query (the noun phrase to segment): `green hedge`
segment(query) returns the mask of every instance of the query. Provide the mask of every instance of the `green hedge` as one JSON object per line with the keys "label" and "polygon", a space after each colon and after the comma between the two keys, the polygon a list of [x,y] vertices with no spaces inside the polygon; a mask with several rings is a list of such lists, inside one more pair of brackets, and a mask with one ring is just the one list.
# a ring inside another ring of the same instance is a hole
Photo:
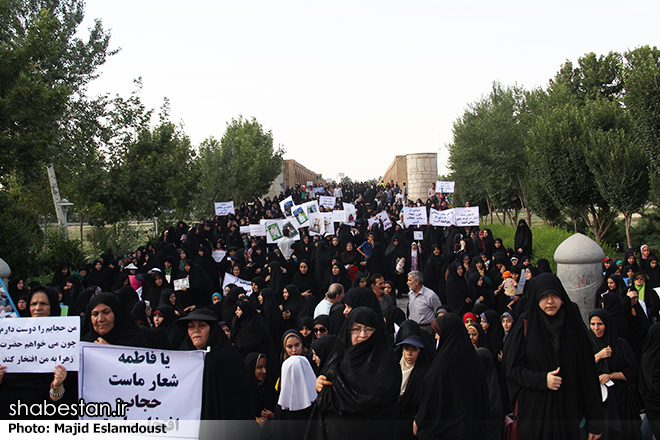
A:
{"label": "green hedge", "polygon": [[[539,258],[544,258],[549,261],[552,269],[556,272],[556,263],[554,259],[554,253],[557,247],[573,233],[560,228],[541,225],[531,227],[533,238],[533,254],[532,259],[533,265]],[[502,224],[481,224],[482,229],[487,228],[491,230],[494,238],[502,238],[504,246],[513,248],[516,228],[509,225],[503,225]],[[600,244],[606,255],[614,257],[616,251],[607,244]]]}

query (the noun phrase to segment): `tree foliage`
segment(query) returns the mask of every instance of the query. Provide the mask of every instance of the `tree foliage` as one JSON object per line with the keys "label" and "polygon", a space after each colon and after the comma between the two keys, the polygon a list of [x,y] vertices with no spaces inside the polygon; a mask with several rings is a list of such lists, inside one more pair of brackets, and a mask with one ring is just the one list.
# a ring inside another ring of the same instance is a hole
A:
{"label": "tree foliage", "polygon": [[240,116],[228,123],[225,133],[219,143],[213,138],[206,139],[200,147],[199,158],[196,162],[195,167],[200,187],[194,203],[198,214],[213,212],[213,202],[233,200],[237,202],[248,201],[265,194],[273,181],[282,170],[282,157],[285,151],[280,147],[274,149],[272,132],[264,130],[261,124],[254,118],[248,120]]}
{"label": "tree foliage", "polygon": [[521,117],[523,113],[524,95],[521,89],[505,87],[495,82],[490,94],[471,105],[454,124],[454,141],[449,147],[449,162],[458,190],[457,198],[477,204],[485,199],[490,209],[519,210],[526,205],[525,191],[526,187],[527,159],[524,152],[525,125]]}
{"label": "tree foliage", "polygon": [[22,179],[35,177],[41,170],[39,165],[46,163],[59,152],[62,128],[69,102],[84,95],[84,86],[96,77],[98,68],[112,52],[108,49],[109,35],[98,20],[90,31],[88,40],[84,41],[76,34],[78,25],[82,22],[84,14],[84,2],[80,0],[5,0],[0,3],[0,95],[0,177],[5,185],[9,177],[16,174]]}

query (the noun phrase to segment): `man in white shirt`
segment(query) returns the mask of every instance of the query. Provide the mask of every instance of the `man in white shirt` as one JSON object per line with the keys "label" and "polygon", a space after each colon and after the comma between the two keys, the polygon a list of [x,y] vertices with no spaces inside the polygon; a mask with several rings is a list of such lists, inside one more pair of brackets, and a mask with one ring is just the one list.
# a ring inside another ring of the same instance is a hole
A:
{"label": "man in white shirt", "polygon": [[278,243],[278,247],[284,257],[287,261],[290,259],[292,252],[292,247],[294,240],[290,236],[289,230],[285,229],[283,231],[283,237]]}
{"label": "man in white shirt", "polygon": [[436,293],[423,285],[423,276],[421,272],[417,271],[413,271],[408,274],[408,279],[407,283],[410,290],[408,296],[409,300],[408,307],[408,318],[416,322],[425,330],[432,334],[431,324],[436,318],[436,310],[442,305]]}
{"label": "man in white shirt", "polygon": [[314,318],[320,315],[329,315],[331,309],[334,304],[339,302],[343,299],[344,295],[344,289],[342,285],[338,283],[335,283],[330,285],[324,299],[319,302],[315,309],[313,314]]}
{"label": "man in white shirt", "polygon": [[338,184],[334,189],[334,197],[339,198],[343,198],[343,194],[341,186],[341,184]]}

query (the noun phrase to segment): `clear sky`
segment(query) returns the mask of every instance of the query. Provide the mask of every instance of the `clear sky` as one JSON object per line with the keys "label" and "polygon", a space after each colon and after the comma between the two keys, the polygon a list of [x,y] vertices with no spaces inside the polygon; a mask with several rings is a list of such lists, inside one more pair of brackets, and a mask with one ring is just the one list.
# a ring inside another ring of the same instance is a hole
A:
{"label": "clear sky", "polygon": [[325,177],[336,178],[341,171],[355,181],[381,176],[397,154],[437,151],[442,174],[448,155],[445,146],[452,142],[452,125],[470,103],[489,93],[494,81],[527,88],[544,87],[566,59],[574,62],[586,52],[624,51],[643,45],[660,46],[657,20],[660,15],[659,0],[522,2],[516,1],[357,1],[204,0],[187,2],[164,0],[88,0],[83,28],[88,28],[96,17],[112,32],[111,47],[121,50],[102,67],[100,77],[91,84],[88,91],[129,97],[135,77],[143,77],[143,100],[148,107],[158,109],[166,96],[171,102],[172,121],[182,123],[195,146],[211,135],[220,139],[228,122],[239,115],[256,118],[286,151],[285,158],[295,160]]}

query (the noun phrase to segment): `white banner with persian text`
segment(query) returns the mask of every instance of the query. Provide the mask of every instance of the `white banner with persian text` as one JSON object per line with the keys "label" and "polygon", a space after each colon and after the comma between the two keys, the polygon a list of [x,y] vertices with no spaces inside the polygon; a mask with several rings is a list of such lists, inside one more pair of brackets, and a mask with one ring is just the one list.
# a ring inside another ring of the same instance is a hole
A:
{"label": "white banner with persian text", "polygon": [[6,319],[0,320],[0,364],[7,367],[6,373],[24,372],[33,373],[52,373],[56,365],[62,365],[69,371],[78,371],[79,363],[80,317],[50,317]]}
{"label": "white banner with persian text", "polygon": [[436,193],[454,193],[455,191],[455,182],[451,181],[436,181]]}
{"label": "white banner with persian text", "polygon": [[455,224],[455,213],[454,209],[449,209],[440,211],[432,208],[430,210],[430,216],[429,223],[434,226],[442,226],[446,227],[451,226]]}
{"label": "white banner with persian text", "polygon": [[225,272],[223,280],[222,291],[224,292],[225,287],[230,284],[234,284],[238,287],[242,287],[246,292],[247,296],[250,296],[252,292],[252,282],[238,278],[231,274]]}
{"label": "white banner with persian text", "polygon": [[456,226],[478,226],[480,223],[479,206],[471,207],[455,208]]}
{"label": "white banner with persian text", "polygon": [[214,203],[215,209],[215,214],[218,216],[226,216],[230,214],[235,214],[234,202],[232,201],[228,201],[230,202],[216,202]]}
{"label": "white banner with persian text", "polygon": [[428,223],[427,216],[426,207],[404,207],[404,222],[406,226],[411,226],[415,225],[420,226],[426,225]]}
{"label": "white banner with persian text", "polygon": [[[129,420],[199,420],[201,416],[202,390],[204,363],[204,351],[178,351],[151,349],[99,344],[81,343],[80,352],[81,368],[79,374],[79,383],[80,397],[88,402],[106,402],[115,407],[118,398],[126,404],[125,417]],[[178,432],[177,436],[188,437],[197,437],[199,426],[185,425],[192,431],[188,433]],[[106,418],[111,420],[124,418],[111,416]],[[86,417],[85,420],[93,420],[97,418]]]}

